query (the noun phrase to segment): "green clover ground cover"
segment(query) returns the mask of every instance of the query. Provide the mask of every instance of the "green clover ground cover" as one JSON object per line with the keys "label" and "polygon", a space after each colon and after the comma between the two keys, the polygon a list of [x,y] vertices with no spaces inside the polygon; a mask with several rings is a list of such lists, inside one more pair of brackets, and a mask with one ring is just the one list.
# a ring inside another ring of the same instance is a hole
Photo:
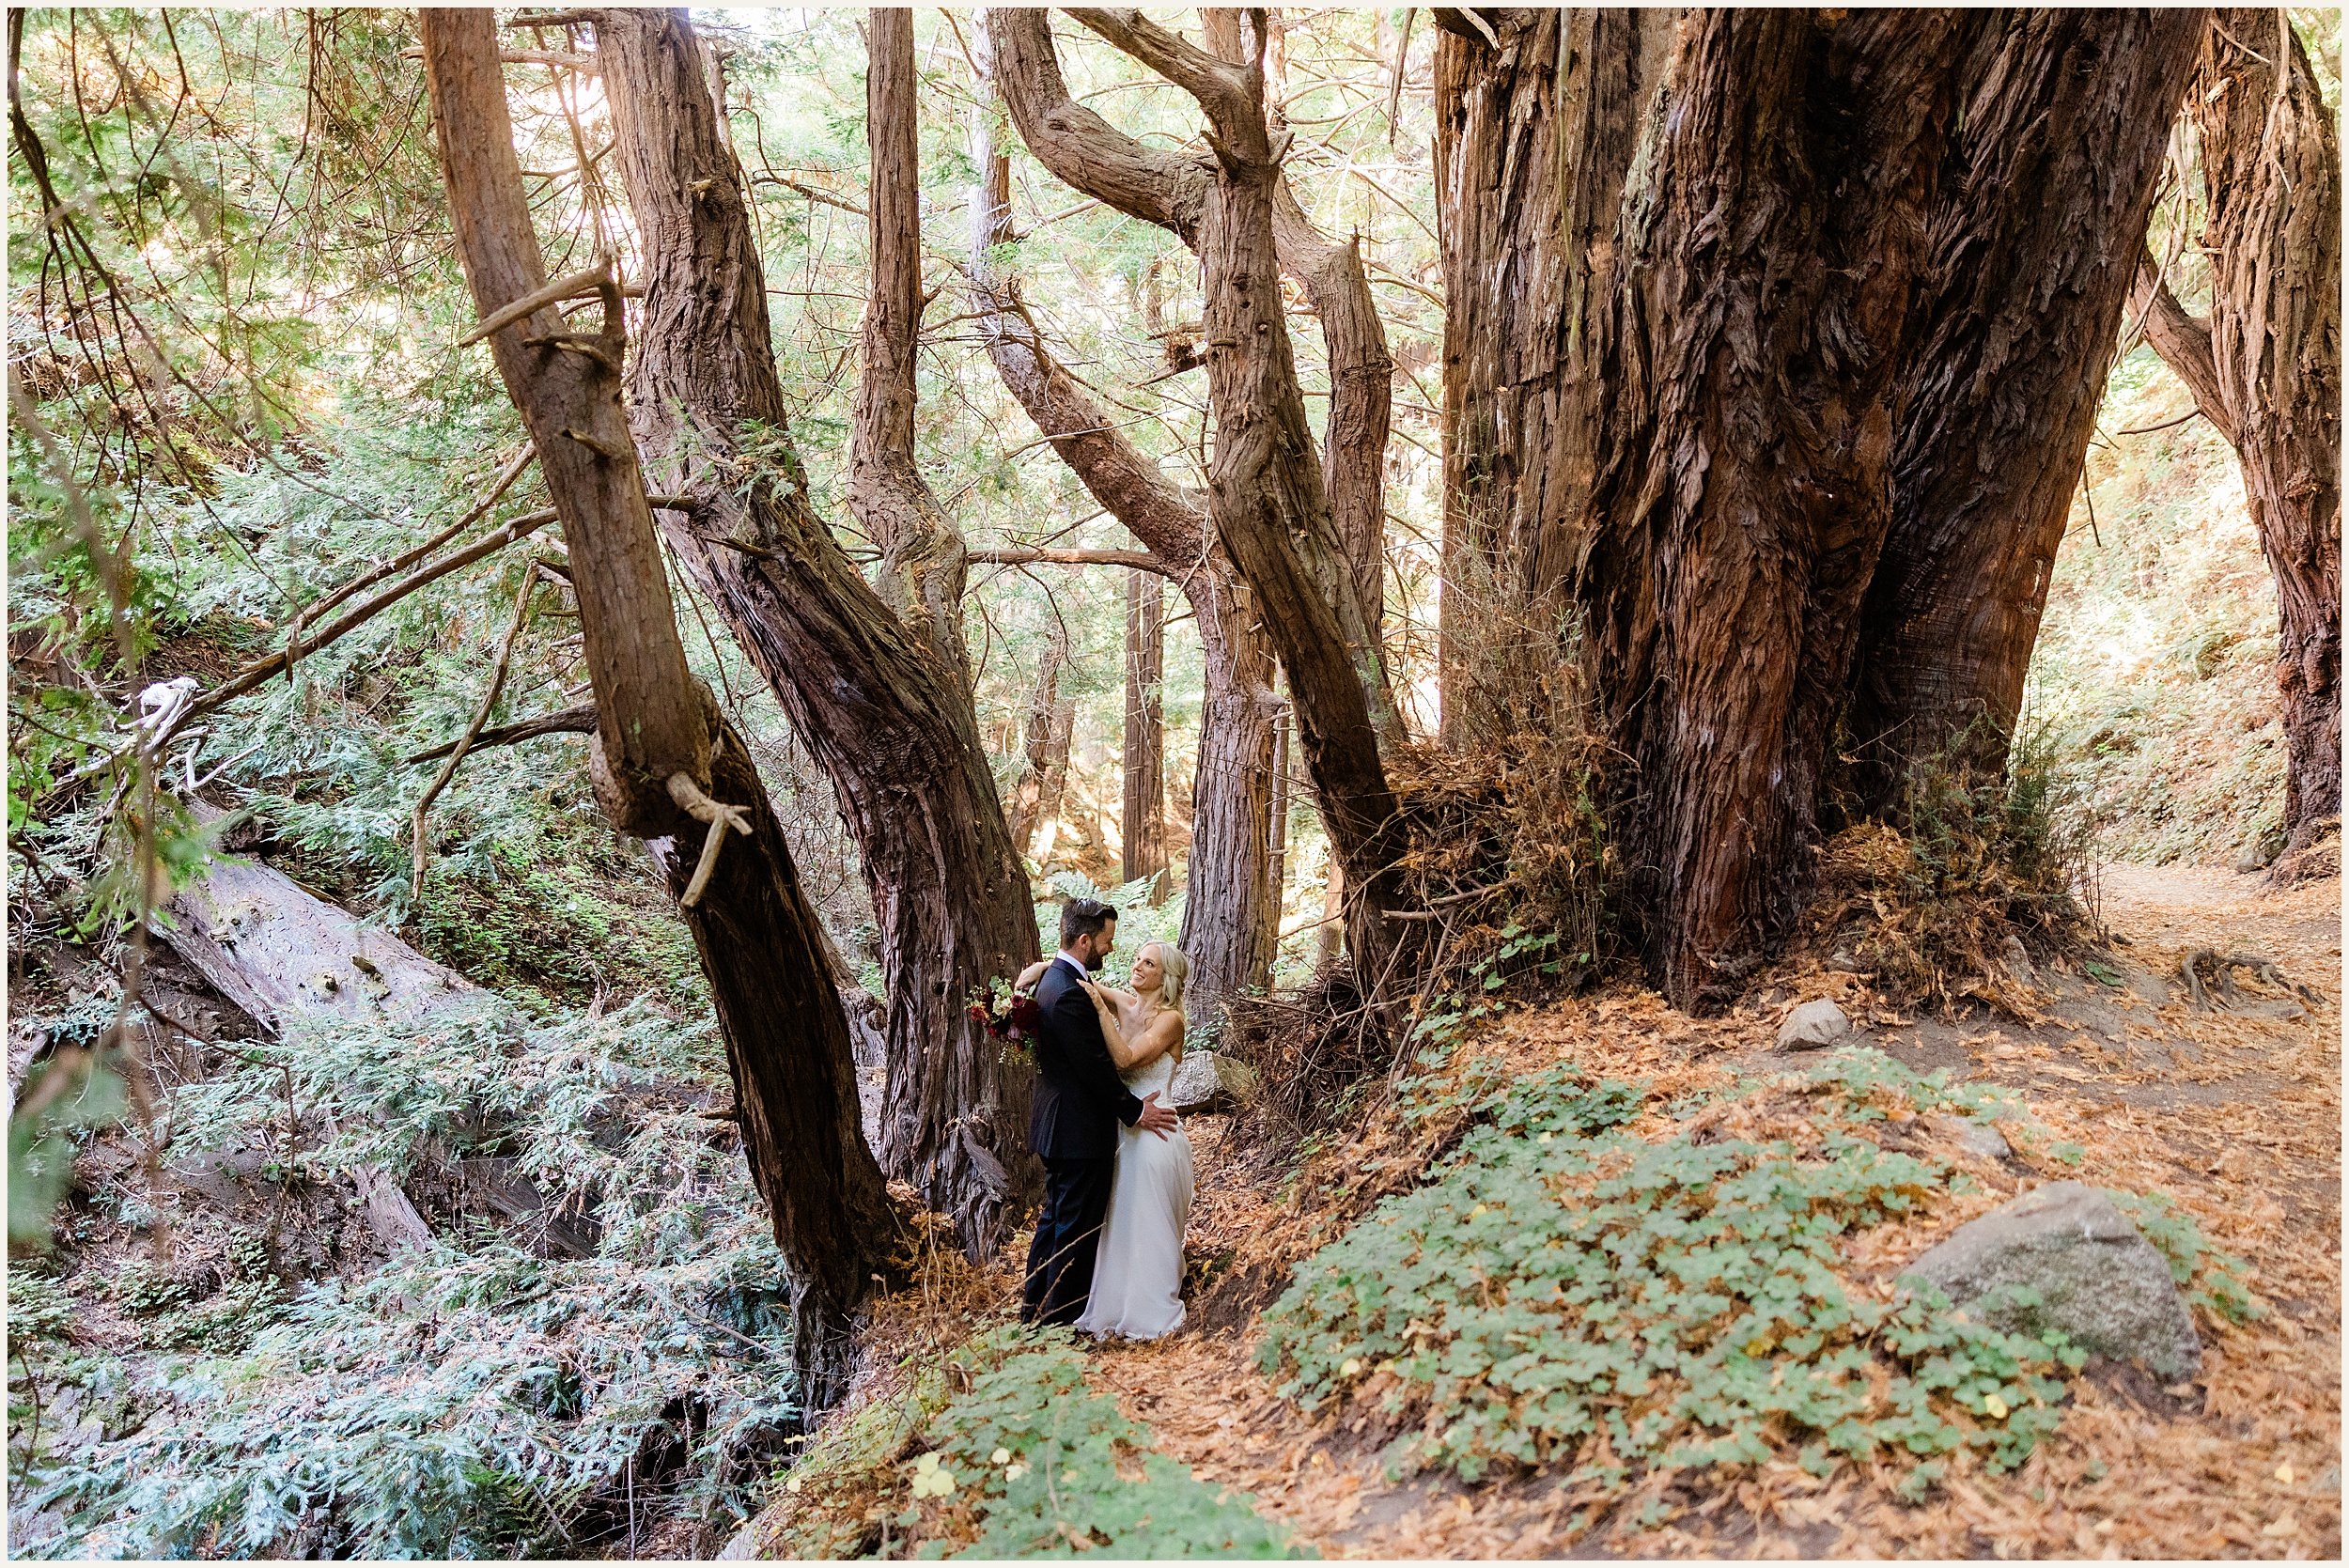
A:
{"label": "green clover ground cover", "polygon": [[1396,1469],[1439,1464],[1472,1481],[1495,1466],[1574,1462],[1571,1479],[1615,1491],[1639,1468],[1763,1461],[1787,1446],[1821,1473],[1842,1456],[1918,1460],[1974,1449],[1996,1469],[2018,1465],[2057,1423],[2062,1372],[2083,1358],[2061,1338],[2003,1334],[1970,1320],[1925,1287],[1881,1300],[1849,1290],[1837,1273],[1839,1237],[1906,1214],[1967,1180],[1938,1162],[1884,1150],[1852,1130],[1894,1106],[1982,1115],[1995,1107],[1979,1092],[1952,1091],[1871,1052],[1852,1052],[1793,1081],[1812,1096],[1811,1136],[1801,1141],[1695,1142],[1687,1132],[1652,1142],[1619,1129],[1641,1106],[1638,1091],[1612,1082],[1583,1089],[1562,1068],[1491,1097],[1450,1164],[1309,1259],[1268,1317],[1258,1360],[1284,1395],[1312,1409],[1331,1399],[1367,1398],[1404,1433],[1388,1451]]}
{"label": "green clover ground cover", "polygon": [[1254,1513],[1252,1495],[1197,1481],[1183,1464],[1151,1450],[1148,1428],[1123,1416],[1112,1397],[1091,1390],[1072,1334],[1004,1325],[979,1333],[917,1369],[904,1399],[871,1403],[815,1439],[784,1487],[801,1505],[770,1547],[775,1555],[901,1557],[909,1542],[919,1558],[1011,1559],[1090,1554],[1115,1559],[1281,1559],[1298,1557],[1285,1530]]}

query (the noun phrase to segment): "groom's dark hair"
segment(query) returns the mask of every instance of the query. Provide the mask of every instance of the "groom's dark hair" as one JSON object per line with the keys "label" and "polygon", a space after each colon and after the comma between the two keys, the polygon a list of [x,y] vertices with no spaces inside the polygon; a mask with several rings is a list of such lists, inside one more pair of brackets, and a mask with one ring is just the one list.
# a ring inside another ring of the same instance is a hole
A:
{"label": "groom's dark hair", "polygon": [[1079,937],[1097,936],[1105,925],[1117,920],[1117,913],[1113,908],[1097,899],[1079,897],[1071,899],[1064,905],[1060,919],[1060,947],[1065,950],[1070,947]]}

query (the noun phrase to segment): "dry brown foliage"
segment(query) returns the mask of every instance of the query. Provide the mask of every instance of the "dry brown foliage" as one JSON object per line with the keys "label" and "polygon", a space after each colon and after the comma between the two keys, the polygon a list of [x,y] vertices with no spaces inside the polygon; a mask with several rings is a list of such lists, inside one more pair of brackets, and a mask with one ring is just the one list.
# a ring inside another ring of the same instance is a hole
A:
{"label": "dry brown foliage", "polygon": [[[1577,1498],[1542,1473],[1474,1487],[1440,1475],[1391,1483],[1350,1407],[1309,1420],[1278,1399],[1252,1363],[1253,1321],[1299,1260],[1344,1231],[1386,1194],[1412,1185],[1460,1132],[1433,1118],[1418,1126],[1374,1107],[1299,1150],[1245,1128],[1194,1131],[1201,1179],[1191,1243],[1225,1260],[1196,1332],[1102,1355],[1097,1374],[1199,1478],[1241,1486],[1330,1557],[1518,1558],[1593,1552],[1636,1556],[1888,1557],[2338,1557],[2341,1544],[2340,1021],[2336,1005],[2290,1014],[2294,993],[2252,980],[2245,990],[2268,1015],[2117,999],[2128,1037],[2117,1049],[2052,1030],[1986,1026],[1966,1039],[1977,1073],[2015,1087],[2047,1138],[2022,1138],[2017,1159],[1995,1164],[1963,1153],[1930,1116],[1884,1130],[1971,1172],[1983,1189],[1856,1236],[1846,1253],[1857,1288],[1889,1274],[1962,1222],[2047,1179],[2167,1192],[2215,1247],[2247,1260],[2265,1316],[2242,1327],[2202,1314],[2205,1367],[2181,1395],[2115,1367],[2075,1381],[2063,1425],[2017,1473],[2000,1478],[1962,1461],[1921,1507],[1896,1498],[1891,1475],[1846,1466],[1822,1480],[1787,1462],[1657,1477],[1579,1529]],[[1652,1134],[1672,1126],[1660,1107],[1784,1063],[1768,1052],[1777,1009],[1692,1019],[1633,986],[1612,986],[1477,1031],[1447,1072],[1488,1062],[1526,1073],[1569,1059],[1589,1075],[1648,1080]],[[2136,961],[2167,972],[2200,945],[2258,946],[2294,981],[2339,993],[2339,882],[2259,896],[2248,877],[2129,870],[2109,880],[2107,910]],[[1790,1130],[1799,1104],[1767,1091],[1708,1110],[1723,1133],[1766,1137]],[[1807,970],[1862,1021],[1898,1018],[1857,974]],[[1637,1515],[1652,1500],[1663,1523],[1642,1529]],[[2079,1145],[2077,1168],[2055,1155],[2061,1141]]]}

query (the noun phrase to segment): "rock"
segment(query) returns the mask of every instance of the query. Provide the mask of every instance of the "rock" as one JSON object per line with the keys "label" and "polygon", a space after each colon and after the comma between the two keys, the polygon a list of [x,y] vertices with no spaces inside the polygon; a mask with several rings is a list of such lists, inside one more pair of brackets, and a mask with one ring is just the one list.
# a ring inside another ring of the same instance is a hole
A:
{"label": "rock", "polygon": [[1990,1159],[2005,1159],[2012,1154],[2011,1144],[1995,1126],[1965,1117],[1937,1115],[1929,1119],[1933,1126],[1952,1138],[1969,1153]]}
{"label": "rock", "polygon": [[1174,1109],[1182,1113],[1230,1113],[1246,1104],[1254,1094],[1259,1078],[1253,1069],[1223,1053],[1201,1049],[1185,1055],[1173,1076],[1169,1098]]}
{"label": "rock", "polygon": [[1850,1034],[1852,1028],[1848,1016],[1832,1001],[1821,999],[1801,1004],[1793,1011],[1782,1024],[1777,1038],[1777,1048],[1783,1050],[1799,1050],[1822,1048],[1837,1043]]}
{"label": "rock", "polygon": [[2028,1286],[2041,1297],[2037,1306],[1991,1305],[1983,1320],[2003,1331],[2034,1334],[2057,1328],[2080,1349],[2119,1360],[2139,1359],[2168,1381],[2191,1377],[2200,1370],[2201,1352],[2189,1310],[2172,1280],[2168,1263],[2100,1190],[2074,1181],[2042,1186],[2002,1208],[1959,1228],[1950,1238],[1919,1257],[1906,1272],[1937,1286],[1961,1308],[2003,1286]]}
{"label": "rock", "polygon": [[2026,948],[2018,937],[2011,934],[2004,939],[2003,955],[2005,965],[2015,983],[2027,988],[2038,988],[2038,978]]}

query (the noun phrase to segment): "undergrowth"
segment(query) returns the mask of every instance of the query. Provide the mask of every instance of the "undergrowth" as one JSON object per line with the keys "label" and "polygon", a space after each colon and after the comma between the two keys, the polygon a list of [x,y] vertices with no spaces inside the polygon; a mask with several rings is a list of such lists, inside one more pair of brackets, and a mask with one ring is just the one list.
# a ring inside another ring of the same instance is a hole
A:
{"label": "undergrowth", "polygon": [[1852,1052],[1790,1080],[1811,1107],[1801,1138],[1706,1140],[1685,1129],[1650,1142],[1622,1126],[1640,1109],[1638,1091],[1619,1083],[1581,1084],[1564,1068],[1486,1096],[1475,1126],[1426,1184],[1381,1203],[1363,1222],[1308,1260],[1267,1317],[1258,1359],[1284,1396],[1313,1409],[1336,1400],[1383,1424],[1397,1469],[1439,1464],[1471,1481],[1497,1467],[1558,1466],[1601,1499],[1647,1468],[1766,1462],[1791,1447],[1814,1473],[1849,1459],[1915,1463],[1970,1449],[1998,1469],[2017,1466],[2058,1423],[2063,1373],[2083,1359],[2061,1337],[2003,1334],[1958,1314],[1921,1282],[1861,1289],[1840,1276],[1839,1237],[1915,1212],[1968,1179],[1938,1161],[1882,1149],[1863,1134],[1872,1123],[1934,1109],[1983,1117],[2004,1110],[1984,1093],[1917,1077],[1875,1052]]}
{"label": "undergrowth", "polygon": [[[443,1220],[430,1247],[402,1250],[362,1280],[280,1281],[257,1248],[231,1253],[230,1281],[200,1299],[170,1270],[141,1261],[35,1290],[107,1291],[145,1341],[126,1390],[134,1410],[114,1436],[54,1452],[16,1480],[23,1507],[54,1510],[61,1530],[19,1551],[46,1557],[277,1556],[459,1557],[583,1553],[624,1529],[623,1491],[646,1514],[696,1516],[720,1527],[749,1513],[761,1459],[797,1432],[782,1265],[738,1150],[696,1110],[725,1079],[714,1035],[641,1006],[526,1029],[508,1009],[487,1007],[425,1026],[351,1026],[250,1048],[260,1062],[179,1090],[175,1148],[281,1148],[286,1062],[305,1128],[340,1127],[297,1150],[285,1175],[302,1187],[373,1163],[395,1172],[492,1158],[537,1185],[548,1209],[592,1219],[598,1239],[587,1258],[536,1256],[537,1227]],[[47,1388],[94,1378],[35,1348]]]}
{"label": "undergrowth", "polygon": [[1151,1451],[1147,1428],[1120,1414],[1113,1398],[1088,1388],[1083,1358],[1069,1332],[1003,1326],[980,1332],[918,1370],[901,1397],[873,1401],[813,1441],[784,1489],[790,1514],[772,1547],[776,1555],[1001,1559],[1050,1557],[1276,1559],[1296,1556],[1283,1530],[1253,1513],[1251,1496],[1197,1481],[1179,1462]]}
{"label": "undergrowth", "polygon": [[2044,732],[2027,725],[2005,752],[2004,767],[1991,769],[1969,761],[1983,747],[1974,727],[1909,770],[1892,822],[1865,821],[1836,833],[1822,852],[1817,893],[1802,916],[1799,940],[1818,948],[1832,966],[1865,972],[1889,997],[1950,1004],[1970,995],[2019,1015],[2031,1009],[2030,958],[2075,949],[2096,936],[2096,921],[2081,894],[2092,888],[2092,821],[2056,772],[2052,749]]}

